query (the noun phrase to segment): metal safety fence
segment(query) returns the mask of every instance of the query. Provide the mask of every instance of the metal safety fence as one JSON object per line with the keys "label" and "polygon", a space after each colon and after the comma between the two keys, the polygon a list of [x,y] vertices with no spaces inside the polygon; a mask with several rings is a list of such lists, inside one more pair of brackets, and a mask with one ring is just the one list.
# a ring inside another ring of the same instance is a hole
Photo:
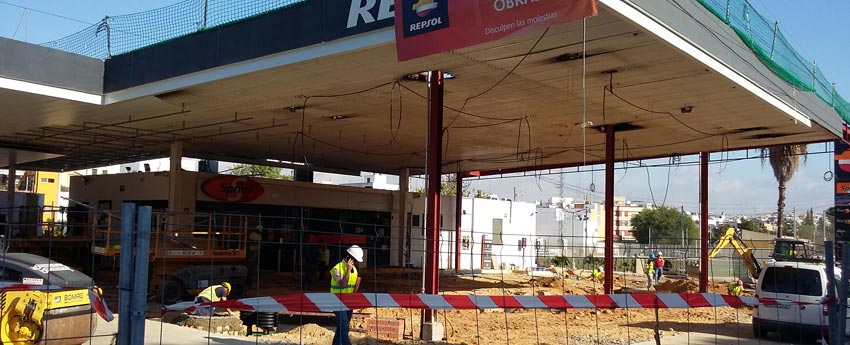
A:
{"label": "metal safety fence", "polygon": [[[446,327],[444,338],[450,344],[512,343],[631,344],[666,338],[675,343],[705,343],[705,339],[738,341],[753,338],[752,309],[756,307],[754,282],[747,277],[750,270],[732,248],[721,249],[709,262],[709,285],[706,294],[699,294],[699,241],[676,238],[652,238],[652,244],[615,241],[614,272],[600,272],[603,260],[602,239],[595,235],[540,235],[532,228],[506,222],[497,232],[488,224],[474,228],[440,229],[438,260],[441,273],[435,297],[424,296],[425,229],[421,222],[394,226],[390,215],[382,212],[298,208],[294,211],[282,211],[263,214],[204,212],[191,213],[154,210],[150,217],[148,328],[155,330],[163,323],[189,334],[203,327],[205,334],[223,337],[269,336],[295,343],[328,343],[332,335],[333,307],[325,304],[333,266],[344,258],[349,247],[356,244],[364,250],[363,262],[356,264],[361,280],[357,294],[342,299],[354,307],[352,338],[391,343],[420,337],[422,309],[430,309]],[[2,224],[9,243],[6,255],[18,252],[39,253],[51,263],[61,264],[91,276],[91,285],[100,286],[110,308],[115,311],[123,301],[118,299],[121,249],[132,244],[120,240],[125,217],[119,212],[92,209],[47,209],[38,216],[24,217]],[[193,304],[202,289],[227,281],[232,287],[231,304],[224,304],[211,315],[197,315],[192,311],[161,314],[163,306]],[[773,259],[773,240],[743,240],[762,266]],[[116,329],[101,319],[91,343],[114,338]],[[665,264],[659,276],[645,270],[651,254],[664,258]],[[742,299],[728,298],[729,286],[741,277],[745,282]],[[767,338],[795,336],[819,337],[791,327]],[[761,308],[788,308],[786,312],[804,314],[792,300]],[[614,295],[604,295],[602,276],[614,275]],[[235,321],[236,326],[208,327],[211,319]],[[822,255],[816,244],[807,255]],[[227,306],[242,317],[228,316]],[[248,302],[268,307],[243,307]],[[257,313],[272,313],[262,319],[250,309]],[[77,229],[40,231],[36,229]]]}

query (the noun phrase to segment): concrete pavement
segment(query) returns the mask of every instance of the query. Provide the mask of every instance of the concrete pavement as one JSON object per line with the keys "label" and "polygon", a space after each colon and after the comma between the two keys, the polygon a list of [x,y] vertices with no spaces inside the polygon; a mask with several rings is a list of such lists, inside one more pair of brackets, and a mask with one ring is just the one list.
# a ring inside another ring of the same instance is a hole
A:
{"label": "concrete pavement", "polygon": [[[152,319],[148,319],[145,323],[145,339],[144,344],[157,345],[217,345],[221,344],[234,345],[256,345],[256,339],[248,337],[235,336],[213,333],[162,322]],[[118,315],[112,322],[106,322],[99,319],[95,335],[91,341],[86,343],[90,345],[110,345],[115,344],[115,338],[118,328]]]}

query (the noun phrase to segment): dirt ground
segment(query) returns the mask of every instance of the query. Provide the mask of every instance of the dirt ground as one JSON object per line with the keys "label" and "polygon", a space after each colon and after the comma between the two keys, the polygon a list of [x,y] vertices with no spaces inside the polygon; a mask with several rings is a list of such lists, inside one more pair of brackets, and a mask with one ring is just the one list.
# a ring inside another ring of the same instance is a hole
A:
{"label": "dirt ground", "polygon": [[[751,333],[751,312],[745,308],[696,308],[692,309],[659,309],[656,314],[655,309],[607,309],[595,310],[577,309],[564,311],[550,310],[483,310],[440,311],[436,319],[444,324],[446,331],[446,343],[453,344],[627,344],[652,340],[657,326],[662,337],[687,332],[706,332],[718,334],[743,335]],[[512,295],[563,294],[602,294],[602,283],[586,278],[578,279],[574,276],[567,278],[553,277],[533,278],[523,273],[479,274],[473,276],[441,276],[440,286],[444,294]],[[351,337],[356,344],[418,344],[420,310],[400,309],[357,309],[351,324]],[[333,316],[303,319],[304,325],[282,325],[276,334],[259,336],[260,342],[287,344],[329,344],[333,336]],[[421,274],[416,270],[392,269],[379,272],[362,271],[364,282],[361,292],[419,293],[421,289]],[[615,276],[615,290],[639,293],[698,291],[696,279],[666,277],[654,288],[647,291],[645,276],[621,274]],[[405,319],[405,340],[392,342],[385,339],[376,340],[376,335],[366,332],[366,317]],[[294,276],[276,275],[251,291],[256,296],[276,295],[301,291]],[[713,282],[708,292],[726,293],[726,282]],[[302,291],[324,291],[321,287]]]}

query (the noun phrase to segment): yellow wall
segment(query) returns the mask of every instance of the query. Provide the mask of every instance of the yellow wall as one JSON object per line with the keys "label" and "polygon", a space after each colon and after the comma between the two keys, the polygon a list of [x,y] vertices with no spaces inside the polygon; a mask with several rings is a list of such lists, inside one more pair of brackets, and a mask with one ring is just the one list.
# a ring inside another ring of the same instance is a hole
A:
{"label": "yellow wall", "polygon": [[35,189],[36,193],[44,194],[44,206],[58,206],[59,182],[59,173],[53,172],[36,172]]}
{"label": "yellow wall", "polygon": [[[35,179],[34,182],[34,193],[40,194],[44,194],[44,206],[48,208],[59,205],[59,194],[60,188],[59,173],[55,172],[34,172]],[[42,221],[48,221],[48,218],[52,218],[52,213],[48,212],[44,212],[42,216]]]}

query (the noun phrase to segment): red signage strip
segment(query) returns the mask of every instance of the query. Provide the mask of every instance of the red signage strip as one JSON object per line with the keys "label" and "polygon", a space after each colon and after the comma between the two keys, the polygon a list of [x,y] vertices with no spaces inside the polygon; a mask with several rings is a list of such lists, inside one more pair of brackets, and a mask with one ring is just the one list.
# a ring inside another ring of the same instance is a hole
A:
{"label": "red signage strip", "polygon": [[595,0],[395,0],[395,24],[398,61],[403,61],[500,39],[508,36],[536,31],[551,26],[569,22],[598,14]]}
{"label": "red signage strip", "polygon": [[264,194],[264,189],[261,184],[249,178],[240,176],[221,176],[205,181],[202,186],[202,191],[211,198],[217,200],[231,202],[249,202],[257,199]]}
{"label": "red signage strip", "polygon": [[367,241],[367,237],[363,235],[334,234],[323,234],[319,235],[311,234],[308,239],[309,243],[341,244],[351,245],[354,244],[361,245],[365,245]]}

